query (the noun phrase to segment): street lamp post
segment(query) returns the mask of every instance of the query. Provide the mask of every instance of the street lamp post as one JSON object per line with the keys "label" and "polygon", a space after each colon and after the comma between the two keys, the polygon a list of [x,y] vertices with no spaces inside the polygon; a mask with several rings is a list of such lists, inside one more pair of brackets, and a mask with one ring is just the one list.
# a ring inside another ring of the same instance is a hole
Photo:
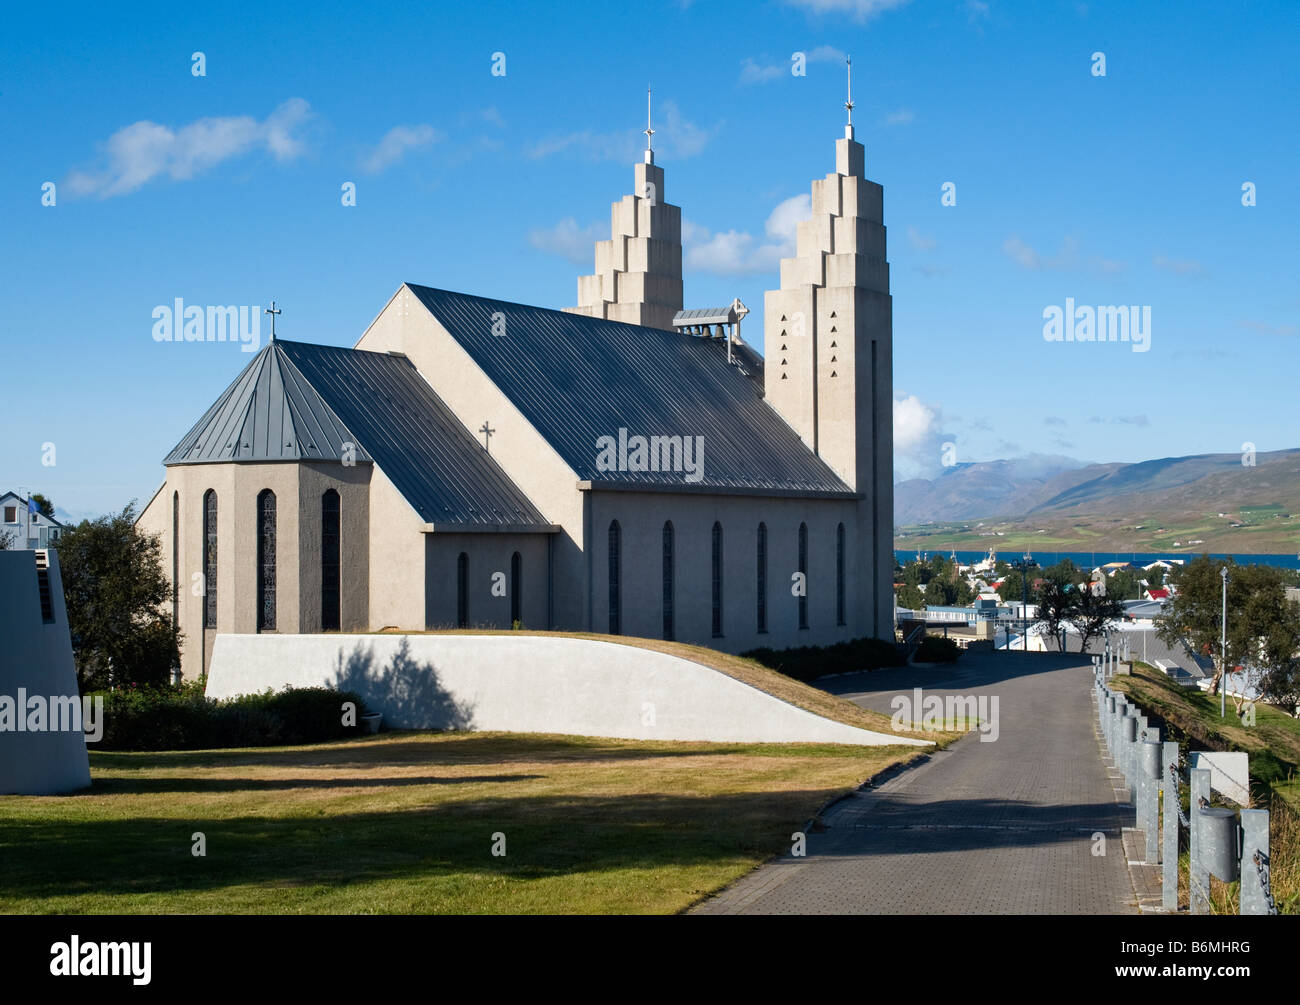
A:
{"label": "street lamp post", "polygon": [[1226,672],[1227,668],[1226,651],[1226,594],[1229,577],[1228,570],[1226,565],[1221,569],[1222,587],[1221,653],[1220,695],[1221,699],[1221,719],[1226,716]]}

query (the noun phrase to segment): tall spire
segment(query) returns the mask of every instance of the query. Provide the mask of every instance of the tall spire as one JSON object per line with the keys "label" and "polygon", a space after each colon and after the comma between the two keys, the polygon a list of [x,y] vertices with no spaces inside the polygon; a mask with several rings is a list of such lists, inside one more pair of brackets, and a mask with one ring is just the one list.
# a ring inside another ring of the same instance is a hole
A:
{"label": "tall spire", "polygon": [[851,96],[851,57],[846,56],[846,64],[848,84],[847,89],[847,99],[844,106],[846,109],[848,118],[846,127],[845,136],[850,139],[854,138],[854,134],[852,122],[852,111],[854,107]]}
{"label": "tall spire", "polygon": [[650,164],[654,163],[651,143],[651,139],[654,133],[651,123],[651,89],[649,85],[647,87],[647,127],[644,132],[647,137],[647,145],[644,158],[646,163]]}

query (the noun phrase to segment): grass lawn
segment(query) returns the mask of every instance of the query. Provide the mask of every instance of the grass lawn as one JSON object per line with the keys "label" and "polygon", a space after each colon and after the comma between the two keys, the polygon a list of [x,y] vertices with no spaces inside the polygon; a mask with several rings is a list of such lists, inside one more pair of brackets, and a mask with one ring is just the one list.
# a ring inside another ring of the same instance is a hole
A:
{"label": "grass lawn", "polygon": [[[669,913],[681,911],[781,851],[823,803],[890,765],[924,755],[925,748],[681,743],[515,734],[398,732],[367,739],[302,747],[154,753],[91,753],[93,787],[82,794],[57,797],[0,796],[0,913]],[[193,833],[206,837],[206,857],[191,854]],[[506,856],[492,856],[493,834],[505,834]]]}

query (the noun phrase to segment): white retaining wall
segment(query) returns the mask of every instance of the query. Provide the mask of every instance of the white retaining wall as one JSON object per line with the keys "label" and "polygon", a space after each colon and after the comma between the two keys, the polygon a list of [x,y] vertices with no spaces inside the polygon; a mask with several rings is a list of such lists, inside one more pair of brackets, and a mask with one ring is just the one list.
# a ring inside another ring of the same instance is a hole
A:
{"label": "white retaining wall", "polygon": [[394,728],[455,729],[553,733],[621,738],[726,742],[807,742],[864,745],[933,745],[925,741],[856,728],[818,716],[698,663],[640,647],[585,639],[518,635],[218,635],[208,676],[207,695],[220,698],[291,686],[326,686],[355,691]]}

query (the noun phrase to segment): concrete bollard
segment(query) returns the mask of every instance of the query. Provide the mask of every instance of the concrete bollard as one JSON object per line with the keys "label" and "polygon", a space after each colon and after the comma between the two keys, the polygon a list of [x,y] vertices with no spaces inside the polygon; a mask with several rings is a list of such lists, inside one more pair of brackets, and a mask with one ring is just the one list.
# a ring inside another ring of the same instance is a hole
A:
{"label": "concrete bollard", "polygon": [[1137,785],[1136,771],[1133,771],[1138,733],[1138,718],[1128,714],[1123,720],[1122,754],[1123,766],[1123,773],[1129,790],[1128,797],[1128,802],[1132,803]]}
{"label": "concrete bollard", "polygon": [[1145,860],[1147,864],[1156,864],[1159,859],[1159,806],[1158,795],[1160,786],[1161,754],[1161,745],[1158,739],[1147,738],[1141,743],[1142,787],[1143,796],[1139,814],[1139,821],[1145,833]]}
{"label": "concrete bollard", "polygon": [[1269,913],[1268,900],[1260,880],[1258,867],[1254,861],[1255,852],[1260,851],[1265,856],[1269,856],[1269,811],[1259,809],[1243,809],[1241,813],[1242,839],[1242,852],[1240,868],[1240,915],[1265,915]]}
{"label": "concrete bollard", "polygon": [[1240,858],[1236,812],[1230,808],[1218,807],[1208,807],[1197,811],[1196,825],[1200,827],[1200,844],[1202,864],[1206,871],[1224,882],[1233,882],[1239,878]]}
{"label": "concrete bollard", "polygon": [[1162,906],[1170,913],[1176,912],[1178,907],[1178,871],[1179,797],[1178,788],[1169,769],[1177,765],[1179,757],[1179,749],[1176,741],[1165,741],[1162,746],[1162,786],[1164,793],[1163,847],[1162,852]]}
{"label": "concrete bollard", "polygon": [[1196,769],[1191,771],[1189,811],[1190,836],[1189,890],[1190,914],[1209,914],[1209,871],[1204,862],[1201,829],[1198,825],[1199,804],[1203,797],[1208,803],[1211,793],[1210,780],[1211,774],[1208,769]]}

